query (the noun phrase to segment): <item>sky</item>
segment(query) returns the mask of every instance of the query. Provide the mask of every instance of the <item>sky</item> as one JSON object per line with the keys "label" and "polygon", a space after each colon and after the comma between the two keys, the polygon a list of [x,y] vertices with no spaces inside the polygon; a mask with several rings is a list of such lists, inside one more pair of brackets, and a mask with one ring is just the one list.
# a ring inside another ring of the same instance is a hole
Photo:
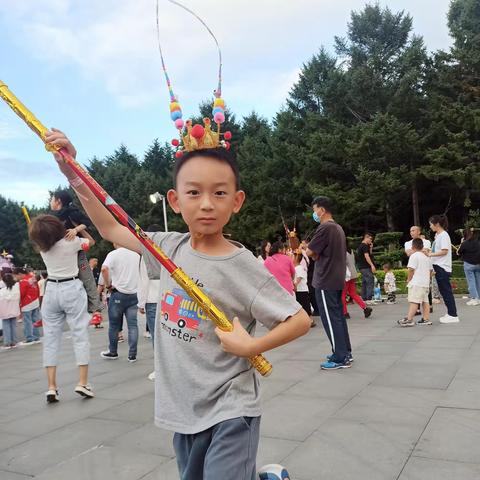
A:
{"label": "sky", "polygon": [[[0,78],[45,125],[65,131],[76,147],[80,163],[86,164],[95,156],[102,158],[113,153],[122,143],[140,157],[156,137],[163,143],[177,136],[168,112],[169,98],[161,68],[156,35],[155,0],[0,0]],[[269,119],[281,108],[304,63],[323,46],[333,53],[334,35],[345,36],[351,10],[361,10],[366,1],[356,0],[183,0],[183,4],[201,16],[215,33],[221,45],[223,57],[223,80],[222,95],[228,107],[240,119],[253,111]],[[199,102],[210,98],[217,81],[217,52],[212,39],[200,24],[185,11],[165,0],[159,0],[160,10],[159,22],[162,47],[172,83],[181,103],[185,118],[196,113]],[[49,191],[66,182],[40,141],[4,103],[0,101],[0,194],[15,201],[23,201],[27,205],[46,206]],[[450,0],[380,0],[380,5],[412,14],[414,33],[423,37],[428,50],[448,49],[451,43],[445,21]]]}

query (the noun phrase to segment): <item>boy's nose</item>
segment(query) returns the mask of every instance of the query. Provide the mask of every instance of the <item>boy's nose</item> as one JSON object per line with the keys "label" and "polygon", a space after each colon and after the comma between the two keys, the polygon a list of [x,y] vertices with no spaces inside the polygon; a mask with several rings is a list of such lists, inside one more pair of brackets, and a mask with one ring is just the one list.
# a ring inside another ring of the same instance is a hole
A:
{"label": "boy's nose", "polygon": [[208,196],[204,196],[202,199],[201,204],[201,206],[200,206],[202,210],[206,210],[208,211],[213,210],[213,205]]}

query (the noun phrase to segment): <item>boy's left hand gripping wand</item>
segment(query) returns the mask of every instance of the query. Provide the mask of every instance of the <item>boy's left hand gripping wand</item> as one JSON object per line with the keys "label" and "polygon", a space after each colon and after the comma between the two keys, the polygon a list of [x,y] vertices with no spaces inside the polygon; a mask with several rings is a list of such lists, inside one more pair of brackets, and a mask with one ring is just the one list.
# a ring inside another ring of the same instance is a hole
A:
{"label": "boy's left hand gripping wand", "polygon": [[[30,112],[0,79],[0,96],[12,109],[43,141],[47,150],[52,152],[56,151],[62,156],[64,160],[93,193],[118,220],[121,224],[128,228],[168,271],[172,277],[201,308],[208,317],[221,329],[230,332],[233,328],[232,324],[221,310],[213,304],[211,300],[190,278],[187,274],[173,263],[167,256],[145,233],[140,227],[75,160],[66,149],[47,144],[45,140],[48,129]],[[250,363],[262,376],[268,376],[271,372],[272,366],[261,354],[249,359]]]}

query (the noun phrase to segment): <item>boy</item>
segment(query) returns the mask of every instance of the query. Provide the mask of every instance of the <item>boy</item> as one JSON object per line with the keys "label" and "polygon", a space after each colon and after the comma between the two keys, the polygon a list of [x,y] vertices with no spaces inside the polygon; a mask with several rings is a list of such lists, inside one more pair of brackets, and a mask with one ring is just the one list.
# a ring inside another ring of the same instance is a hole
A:
{"label": "boy", "polygon": [[[293,297],[286,292],[243,245],[224,239],[223,229],[233,213],[238,213],[246,195],[240,190],[237,166],[225,150],[218,148],[187,153],[177,160],[174,176],[175,188],[168,191],[167,199],[175,213],[181,214],[189,229],[188,234],[156,232],[152,239],[204,289],[233,322],[233,332],[222,332],[214,326],[178,286],[127,228],[121,226],[65,163],[57,156],[60,168],[74,186],[83,205],[102,237],[143,255],[151,278],[160,278],[161,288],[156,324],[155,347],[156,392],[155,417],[157,426],[175,431],[174,444],[181,480],[254,480],[260,416],[258,379],[245,357],[250,357],[287,343],[309,331],[310,319]],[[56,130],[48,134],[46,141],[65,148],[75,157],[76,151],[64,134]],[[257,319],[272,330],[262,337],[251,337]]]}
{"label": "boy", "polygon": [[423,306],[423,316],[421,320],[416,323],[419,325],[433,325],[429,319],[430,309],[428,298],[429,288],[432,269],[431,259],[423,253],[424,245],[421,238],[416,238],[412,240],[412,247],[413,253],[410,255],[408,265],[408,277],[407,279],[409,308],[407,317],[398,321],[398,324],[403,327],[415,326],[414,318],[419,304]]}
{"label": "boy", "polygon": [[387,304],[391,305],[396,303],[396,281],[394,273],[393,273],[391,264],[388,263],[383,265],[383,269],[385,273],[384,282],[384,290],[387,295]]}

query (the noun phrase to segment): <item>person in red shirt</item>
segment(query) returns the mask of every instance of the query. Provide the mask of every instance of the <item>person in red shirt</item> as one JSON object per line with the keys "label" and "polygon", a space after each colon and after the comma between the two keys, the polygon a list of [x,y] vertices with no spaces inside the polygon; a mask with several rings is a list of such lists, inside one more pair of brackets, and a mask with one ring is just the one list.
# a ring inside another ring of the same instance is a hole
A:
{"label": "person in red shirt", "polygon": [[40,333],[38,328],[34,327],[34,323],[40,319],[40,304],[39,300],[40,294],[38,283],[34,274],[28,271],[24,268],[17,268],[15,271],[15,275],[19,283],[20,291],[20,308],[23,319],[23,325],[25,340],[19,344],[26,346],[40,343]]}

